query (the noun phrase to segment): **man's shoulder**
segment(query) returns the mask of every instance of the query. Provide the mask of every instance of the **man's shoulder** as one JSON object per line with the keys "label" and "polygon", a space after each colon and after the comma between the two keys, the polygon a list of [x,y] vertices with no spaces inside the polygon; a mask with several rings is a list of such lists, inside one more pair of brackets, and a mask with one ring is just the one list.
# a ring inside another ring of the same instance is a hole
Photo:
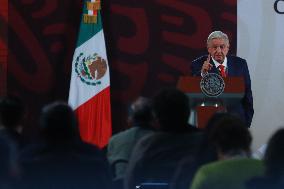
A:
{"label": "man's shoulder", "polygon": [[202,63],[207,59],[208,55],[203,55],[198,57],[191,62],[194,64],[196,64],[201,62]]}
{"label": "man's shoulder", "polygon": [[255,159],[251,158],[233,158],[235,159],[231,159],[225,160],[212,162],[204,165],[200,168],[205,172],[208,172],[215,171],[219,172],[220,170],[225,171],[229,171],[233,169],[240,169],[243,167],[248,167],[246,168],[254,167],[258,167],[262,168],[263,166],[263,162],[260,160]]}
{"label": "man's shoulder", "polygon": [[109,142],[111,145],[120,141],[121,142],[134,142],[131,140],[136,140],[136,137],[134,136],[146,135],[148,133],[152,133],[153,131],[149,129],[145,129],[140,127],[132,127],[128,129],[120,132],[112,136]]}
{"label": "man's shoulder", "polygon": [[246,60],[245,59],[235,55],[227,55],[228,60],[232,60],[234,62],[246,62]]}
{"label": "man's shoulder", "polygon": [[134,134],[136,131],[137,133],[137,129],[136,127],[133,127],[129,128],[125,130],[119,132],[113,135],[110,140],[111,141],[120,140],[118,139],[125,138],[127,136]]}

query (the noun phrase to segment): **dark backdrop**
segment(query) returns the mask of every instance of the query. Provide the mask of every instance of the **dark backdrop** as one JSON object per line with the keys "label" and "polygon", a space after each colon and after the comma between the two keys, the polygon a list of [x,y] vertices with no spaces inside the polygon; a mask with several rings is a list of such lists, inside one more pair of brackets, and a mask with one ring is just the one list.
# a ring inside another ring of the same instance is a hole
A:
{"label": "dark backdrop", "polygon": [[[109,61],[111,81],[111,95],[113,127],[113,133],[117,132],[127,127],[126,123],[127,105],[139,95],[151,97],[160,87],[175,86],[179,76],[190,74],[190,62],[196,57],[206,53],[206,40],[209,33],[214,30],[222,30],[229,35],[231,42],[231,53],[235,54],[236,49],[237,5],[237,0],[149,0],[145,1],[137,0],[103,0],[102,4],[105,36]],[[58,99],[67,100],[68,96],[72,57],[75,46],[79,24],[82,4],[80,0],[9,0],[8,19],[0,18],[1,26],[8,29],[8,40],[1,34],[1,39],[8,46],[7,79],[6,91],[20,96],[27,105],[28,111],[25,124],[27,134],[32,134],[36,131],[38,115],[41,107],[45,104]]]}

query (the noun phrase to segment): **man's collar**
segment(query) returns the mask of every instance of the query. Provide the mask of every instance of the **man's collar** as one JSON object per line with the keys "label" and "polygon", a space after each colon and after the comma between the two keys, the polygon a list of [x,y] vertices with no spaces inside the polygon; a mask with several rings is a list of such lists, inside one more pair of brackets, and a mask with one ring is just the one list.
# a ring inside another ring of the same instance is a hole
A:
{"label": "man's collar", "polygon": [[[216,66],[217,69],[218,67],[220,64],[220,63],[216,61],[213,57],[211,57],[213,61],[215,66]],[[224,68],[227,68],[227,58],[226,56],[222,64],[222,65],[226,67]]]}

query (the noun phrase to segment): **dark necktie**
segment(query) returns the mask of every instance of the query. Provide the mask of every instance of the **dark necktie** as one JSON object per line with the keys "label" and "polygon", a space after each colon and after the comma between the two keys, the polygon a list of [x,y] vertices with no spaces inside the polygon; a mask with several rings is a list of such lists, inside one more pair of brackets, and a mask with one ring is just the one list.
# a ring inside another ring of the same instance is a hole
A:
{"label": "dark necktie", "polygon": [[221,63],[218,67],[218,68],[220,72],[222,77],[225,78],[226,78],[226,76],[225,65],[224,67]]}

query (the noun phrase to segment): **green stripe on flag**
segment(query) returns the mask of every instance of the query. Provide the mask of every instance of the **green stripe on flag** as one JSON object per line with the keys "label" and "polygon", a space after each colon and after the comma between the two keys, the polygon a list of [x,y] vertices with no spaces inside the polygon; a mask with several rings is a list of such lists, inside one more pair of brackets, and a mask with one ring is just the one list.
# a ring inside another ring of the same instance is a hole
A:
{"label": "green stripe on flag", "polygon": [[81,45],[92,37],[102,29],[101,11],[99,9],[98,13],[97,22],[96,24],[92,23],[84,23],[83,20],[83,15],[88,13],[88,11],[86,7],[86,1],[84,1],[84,5],[83,12],[81,19],[81,21],[79,35],[77,42],[77,47]]}

